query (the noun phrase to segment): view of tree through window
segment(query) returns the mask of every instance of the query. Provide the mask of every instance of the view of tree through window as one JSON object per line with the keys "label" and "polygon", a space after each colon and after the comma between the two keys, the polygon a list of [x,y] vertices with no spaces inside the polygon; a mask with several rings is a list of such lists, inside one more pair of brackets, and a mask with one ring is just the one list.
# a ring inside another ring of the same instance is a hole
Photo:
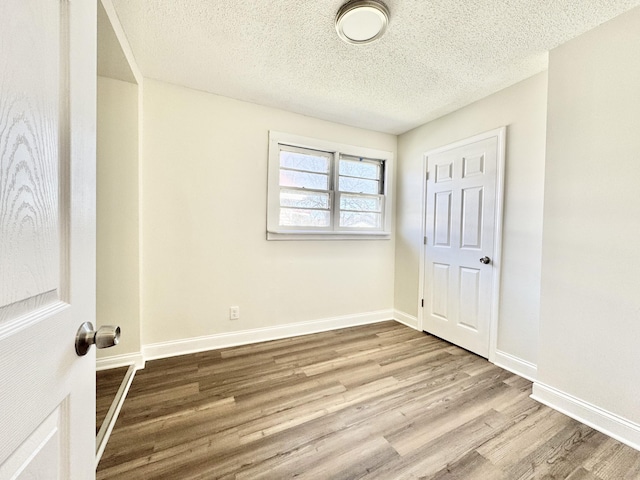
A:
{"label": "view of tree through window", "polygon": [[329,234],[346,238],[361,238],[368,235],[374,236],[389,235],[390,225],[389,217],[391,208],[387,183],[392,172],[391,165],[393,154],[388,152],[323,141],[281,133],[270,133],[268,201],[267,230],[269,239],[295,239],[283,236],[292,234],[324,239]]}
{"label": "view of tree through window", "polygon": [[309,150],[303,151],[297,148],[282,146],[280,153],[280,226],[316,227],[329,227],[331,222],[330,173],[331,161],[334,155],[323,152],[316,152]]}
{"label": "view of tree through window", "polygon": [[339,192],[351,192],[353,194],[341,193],[339,206],[340,212],[340,227],[365,228],[378,229],[382,227],[383,185],[382,181],[384,177],[383,173],[384,163],[378,160],[365,159],[345,156],[341,156],[339,163]]}
{"label": "view of tree through window", "polygon": [[332,199],[338,197],[339,227],[355,228],[380,229],[382,224],[384,161],[341,155],[338,164],[337,189],[333,192],[331,175],[335,154],[282,145],[280,151],[280,226],[317,227],[330,227],[332,223]]}

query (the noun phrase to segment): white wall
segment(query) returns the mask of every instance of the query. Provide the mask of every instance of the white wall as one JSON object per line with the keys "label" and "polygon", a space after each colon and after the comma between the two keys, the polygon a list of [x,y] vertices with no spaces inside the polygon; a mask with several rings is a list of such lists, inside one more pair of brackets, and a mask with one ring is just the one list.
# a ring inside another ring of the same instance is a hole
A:
{"label": "white wall", "polygon": [[398,145],[396,258],[395,309],[417,317],[419,297],[419,266],[420,251],[423,247],[421,229],[423,174],[423,154],[431,149],[502,126],[507,126],[507,138],[502,277],[498,342],[498,350],[530,363],[536,364],[539,311],[539,296],[542,225],[547,81],[546,72],[540,74],[400,136]]}
{"label": "white wall", "polygon": [[[394,240],[340,241],[266,241],[266,220],[268,131],[272,130],[396,152],[396,136],[363,130],[145,79],[143,106],[144,116],[142,182],[142,309],[143,344],[148,344],[374,311],[389,310],[393,308]],[[233,305],[240,306],[240,319],[230,322],[228,308]]]}
{"label": "white wall", "polygon": [[[636,8],[552,51],[550,55],[548,128],[542,274],[539,382],[556,390],[556,400],[565,394],[640,425],[640,197],[640,8]],[[640,446],[640,427],[635,425],[635,446]]]}
{"label": "white wall", "polygon": [[107,350],[98,350],[97,355],[99,359],[127,354],[140,353],[139,282],[138,149],[138,96],[137,85],[104,77],[98,77],[97,92],[97,325],[113,324],[121,326],[122,335],[120,344]]}

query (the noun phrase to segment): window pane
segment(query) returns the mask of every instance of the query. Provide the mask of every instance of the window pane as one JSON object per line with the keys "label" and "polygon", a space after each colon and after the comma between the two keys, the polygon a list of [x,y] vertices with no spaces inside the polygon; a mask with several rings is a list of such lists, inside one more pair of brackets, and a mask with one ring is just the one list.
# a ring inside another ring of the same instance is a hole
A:
{"label": "window pane", "polygon": [[280,195],[280,205],[285,207],[329,209],[330,206],[328,193],[314,192],[310,191],[308,192],[297,190],[281,190]]}
{"label": "window pane", "polygon": [[284,186],[315,189],[322,190],[328,190],[329,182],[329,175],[303,172],[291,170],[286,170],[280,169],[280,185]]}
{"label": "window pane", "polygon": [[381,212],[382,203],[380,197],[368,197],[342,194],[340,197],[340,209],[343,210],[365,211],[374,212]]}
{"label": "window pane", "polygon": [[344,175],[379,180],[380,178],[380,164],[373,163],[362,161],[340,159],[339,175]]}
{"label": "window pane", "polygon": [[330,212],[327,210],[312,210],[289,208],[280,208],[280,214],[279,225],[284,226],[313,227],[328,227],[330,224]]}
{"label": "window pane", "polygon": [[364,212],[340,212],[340,227],[369,228],[380,229],[381,227],[382,216],[380,213]]}
{"label": "window pane", "polygon": [[329,158],[319,155],[308,155],[306,154],[281,150],[280,153],[280,167],[323,173],[329,173]]}
{"label": "window pane", "polygon": [[339,190],[343,192],[378,194],[380,193],[379,188],[379,181],[375,180],[370,180],[358,178],[344,177],[339,177]]}

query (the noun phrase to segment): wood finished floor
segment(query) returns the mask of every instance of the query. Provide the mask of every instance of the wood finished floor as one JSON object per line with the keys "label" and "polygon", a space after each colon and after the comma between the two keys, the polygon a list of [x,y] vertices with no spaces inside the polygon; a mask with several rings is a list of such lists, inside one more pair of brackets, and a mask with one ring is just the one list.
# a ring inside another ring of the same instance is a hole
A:
{"label": "wood finished floor", "polygon": [[532,384],[440,339],[413,330],[393,321],[300,337],[152,361],[136,375],[98,469],[97,479],[282,479],[294,477],[308,479],[462,479],[467,480],[566,479],[575,480],[640,479],[640,453],[529,398]]}
{"label": "wood finished floor", "polygon": [[129,367],[121,367],[112,369],[97,371],[96,374],[96,434],[97,434],[108,411]]}

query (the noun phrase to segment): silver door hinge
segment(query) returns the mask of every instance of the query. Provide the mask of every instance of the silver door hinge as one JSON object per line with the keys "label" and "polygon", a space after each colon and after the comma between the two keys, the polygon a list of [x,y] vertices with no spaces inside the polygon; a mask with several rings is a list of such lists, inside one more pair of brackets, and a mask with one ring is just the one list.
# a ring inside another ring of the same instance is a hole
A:
{"label": "silver door hinge", "polygon": [[427,170],[426,175],[426,180],[430,179],[429,178],[429,173]]}
{"label": "silver door hinge", "polygon": [[424,240],[424,245],[427,245],[427,238],[425,235]]}

